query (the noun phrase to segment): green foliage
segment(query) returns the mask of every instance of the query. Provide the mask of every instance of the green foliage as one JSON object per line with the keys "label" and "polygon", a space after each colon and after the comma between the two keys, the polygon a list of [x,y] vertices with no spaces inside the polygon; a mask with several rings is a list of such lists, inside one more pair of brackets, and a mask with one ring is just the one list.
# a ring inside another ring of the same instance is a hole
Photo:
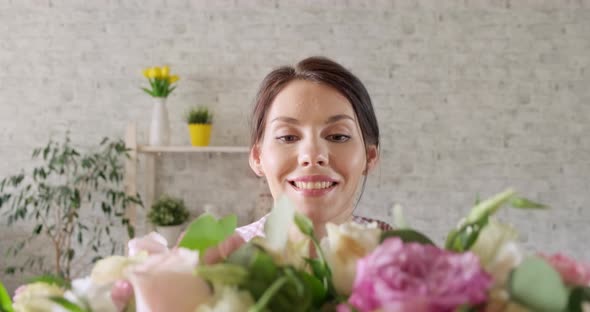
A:
{"label": "green foliage", "polygon": [[[118,237],[111,232],[112,227],[122,225],[127,228],[128,234],[132,235],[134,230],[125,215],[126,208],[132,204],[142,205],[138,194],[131,196],[125,193],[122,186],[123,176],[123,160],[127,155],[127,150],[122,140],[111,141],[105,137],[95,151],[82,153],[72,146],[68,134],[62,143],[51,141],[44,147],[35,149],[32,156],[38,165],[29,174],[21,173],[0,180],[0,210],[8,226],[18,226],[22,223],[33,224],[33,229],[28,238],[17,242],[7,250],[6,256],[14,256],[30,243],[38,239],[46,241],[54,249],[53,269],[49,269],[45,257],[32,255],[19,266],[8,266],[6,273],[21,272],[28,268],[69,279],[71,263],[80,257],[75,252],[75,246],[85,246],[85,252],[97,259],[103,256],[100,249],[106,246],[110,246],[110,254],[123,251],[123,245]],[[95,218],[88,218],[92,213]]]}
{"label": "green foliage", "polygon": [[578,286],[580,287],[575,287],[571,290],[568,302],[568,306],[567,311],[570,312],[583,312],[582,306],[584,302],[590,302],[590,287],[584,287]]}
{"label": "green foliage", "polygon": [[185,119],[188,124],[211,124],[212,122],[213,116],[209,109],[205,107],[197,107],[195,108],[191,108],[186,114],[186,115]]}
{"label": "green foliage", "polygon": [[242,289],[247,290],[257,303],[249,311],[253,312],[260,311],[319,311],[322,303],[326,301],[327,294],[322,282],[314,276],[290,266],[281,266],[275,263],[274,259],[262,248],[251,242],[244,245],[228,258],[227,263],[234,265],[241,266],[248,275],[237,285]]}
{"label": "green foliage", "polygon": [[534,311],[547,312],[557,312],[564,311],[568,302],[568,291],[566,287],[563,283],[559,274],[545,260],[535,257],[531,257],[526,259],[512,272],[508,286],[511,297],[518,302]]}
{"label": "green foliage", "polygon": [[229,237],[234,231],[237,225],[237,218],[235,215],[231,215],[217,221],[211,214],[203,214],[189,225],[178,247],[183,247],[192,250],[198,250],[201,256],[206,249],[217,245]]}
{"label": "green foliage", "polygon": [[147,216],[151,223],[158,226],[170,226],[182,224],[189,218],[189,213],[182,199],[172,197],[167,195],[163,195],[153,204]]}
{"label": "green foliage", "polygon": [[13,312],[14,310],[12,306],[11,298],[10,297],[6,289],[1,281],[0,282],[0,312]]}
{"label": "green foliage", "polygon": [[525,198],[517,197],[513,190],[509,189],[483,201],[477,199],[476,204],[472,209],[466,219],[462,221],[458,228],[451,231],[446,239],[445,248],[452,251],[461,252],[469,250],[476,241],[480,233],[487,224],[490,216],[494,215],[500,208],[506,204],[510,204],[512,207],[522,209],[544,209],[548,207]]}
{"label": "green foliage", "polygon": [[404,243],[408,243],[413,242],[423,244],[427,244],[435,246],[431,239],[419,232],[414,230],[408,229],[403,229],[399,230],[394,230],[386,231],[382,233],[380,238],[380,242],[382,242],[386,239],[392,237],[399,237]]}

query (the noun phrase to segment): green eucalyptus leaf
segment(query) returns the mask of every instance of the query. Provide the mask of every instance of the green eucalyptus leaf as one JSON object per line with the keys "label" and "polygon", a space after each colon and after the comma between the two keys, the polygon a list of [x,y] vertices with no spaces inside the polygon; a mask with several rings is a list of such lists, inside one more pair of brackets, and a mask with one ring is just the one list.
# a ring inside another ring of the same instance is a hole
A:
{"label": "green eucalyptus leaf", "polygon": [[13,312],[14,310],[12,304],[11,299],[6,289],[1,281],[0,282],[0,312]]}
{"label": "green eucalyptus leaf", "polygon": [[568,303],[568,291],[559,274],[543,259],[536,257],[531,257],[526,259],[512,272],[509,283],[509,290],[511,297],[520,303],[534,311],[545,312],[559,312],[564,311]]}
{"label": "green eucalyptus leaf", "polygon": [[193,250],[197,250],[201,253],[209,248],[217,245],[227,239],[234,231],[237,225],[237,217],[233,215],[228,216],[220,220],[216,220],[211,214],[203,214],[189,225],[179,245],[181,247]]}
{"label": "green eucalyptus leaf", "polygon": [[405,243],[411,243],[411,242],[435,246],[431,239],[430,239],[425,235],[417,231],[409,229],[402,229],[400,230],[394,230],[386,231],[382,233],[380,238],[380,242],[382,242],[388,238],[393,237],[398,237]]}

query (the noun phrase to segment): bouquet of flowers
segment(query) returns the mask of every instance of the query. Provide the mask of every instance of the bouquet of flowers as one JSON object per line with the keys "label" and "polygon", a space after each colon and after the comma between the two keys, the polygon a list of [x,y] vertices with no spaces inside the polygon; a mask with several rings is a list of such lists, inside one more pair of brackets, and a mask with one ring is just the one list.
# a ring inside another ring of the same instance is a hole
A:
{"label": "bouquet of flowers", "polygon": [[172,85],[179,80],[179,75],[171,75],[169,66],[158,67],[144,68],[143,73],[144,77],[148,79],[151,89],[146,88],[142,88],[144,91],[153,97],[167,98],[170,93],[177,87]]}
{"label": "bouquet of flowers", "polygon": [[[320,241],[316,238],[311,221],[296,212],[292,204],[286,199],[278,200],[265,225],[265,237],[251,240],[219,263],[204,264],[205,251],[231,239],[237,222],[235,215],[218,220],[209,215],[204,215],[192,222],[177,248],[169,250],[164,239],[155,233],[129,241],[129,256],[114,256],[97,261],[90,276],[65,283],[53,279],[43,278],[17,289],[13,304],[0,286],[0,311],[189,311],[193,312],[274,311],[425,311],[589,311],[590,293],[590,265],[575,262],[563,255],[525,254],[517,244],[517,231],[495,219],[494,214],[504,205],[525,209],[541,209],[545,206],[517,196],[511,189],[477,204],[448,236],[444,247],[438,247],[424,234],[399,224],[397,230],[382,232],[375,224],[363,225],[352,223],[327,225],[327,236]],[[305,238],[293,242],[285,229],[293,225]]]}

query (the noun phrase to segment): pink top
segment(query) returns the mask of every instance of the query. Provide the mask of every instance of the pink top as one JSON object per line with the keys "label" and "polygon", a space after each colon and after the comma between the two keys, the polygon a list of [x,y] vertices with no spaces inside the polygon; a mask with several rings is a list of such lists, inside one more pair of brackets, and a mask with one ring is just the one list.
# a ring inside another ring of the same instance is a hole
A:
{"label": "pink top", "polygon": [[[237,228],[236,231],[246,242],[257,236],[264,237],[264,225],[269,214],[267,214],[259,220],[247,225]],[[382,221],[358,216],[353,216],[353,222],[361,224],[366,224],[370,223],[375,222],[381,230],[386,231],[394,229],[390,225]]]}

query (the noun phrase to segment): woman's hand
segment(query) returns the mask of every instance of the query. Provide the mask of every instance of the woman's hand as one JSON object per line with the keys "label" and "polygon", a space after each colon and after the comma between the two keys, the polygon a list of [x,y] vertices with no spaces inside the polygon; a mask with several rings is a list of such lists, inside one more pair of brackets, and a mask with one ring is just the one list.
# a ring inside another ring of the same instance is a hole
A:
{"label": "woman's hand", "polygon": [[[210,248],[206,250],[203,259],[205,264],[214,264],[222,261],[230,255],[236,250],[244,244],[245,244],[245,240],[235,231],[232,235],[218,245]],[[184,235],[184,231],[180,236],[176,243],[175,248],[177,248]]]}
{"label": "woman's hand", "polygon": [[244,244],[245,244],[245,240],[236,232],[235,232],[224,241],[218,245],[210,248],[206,250],[203,258],[205,264],[214,264],[222,261],[226,259],[230,255]]}

